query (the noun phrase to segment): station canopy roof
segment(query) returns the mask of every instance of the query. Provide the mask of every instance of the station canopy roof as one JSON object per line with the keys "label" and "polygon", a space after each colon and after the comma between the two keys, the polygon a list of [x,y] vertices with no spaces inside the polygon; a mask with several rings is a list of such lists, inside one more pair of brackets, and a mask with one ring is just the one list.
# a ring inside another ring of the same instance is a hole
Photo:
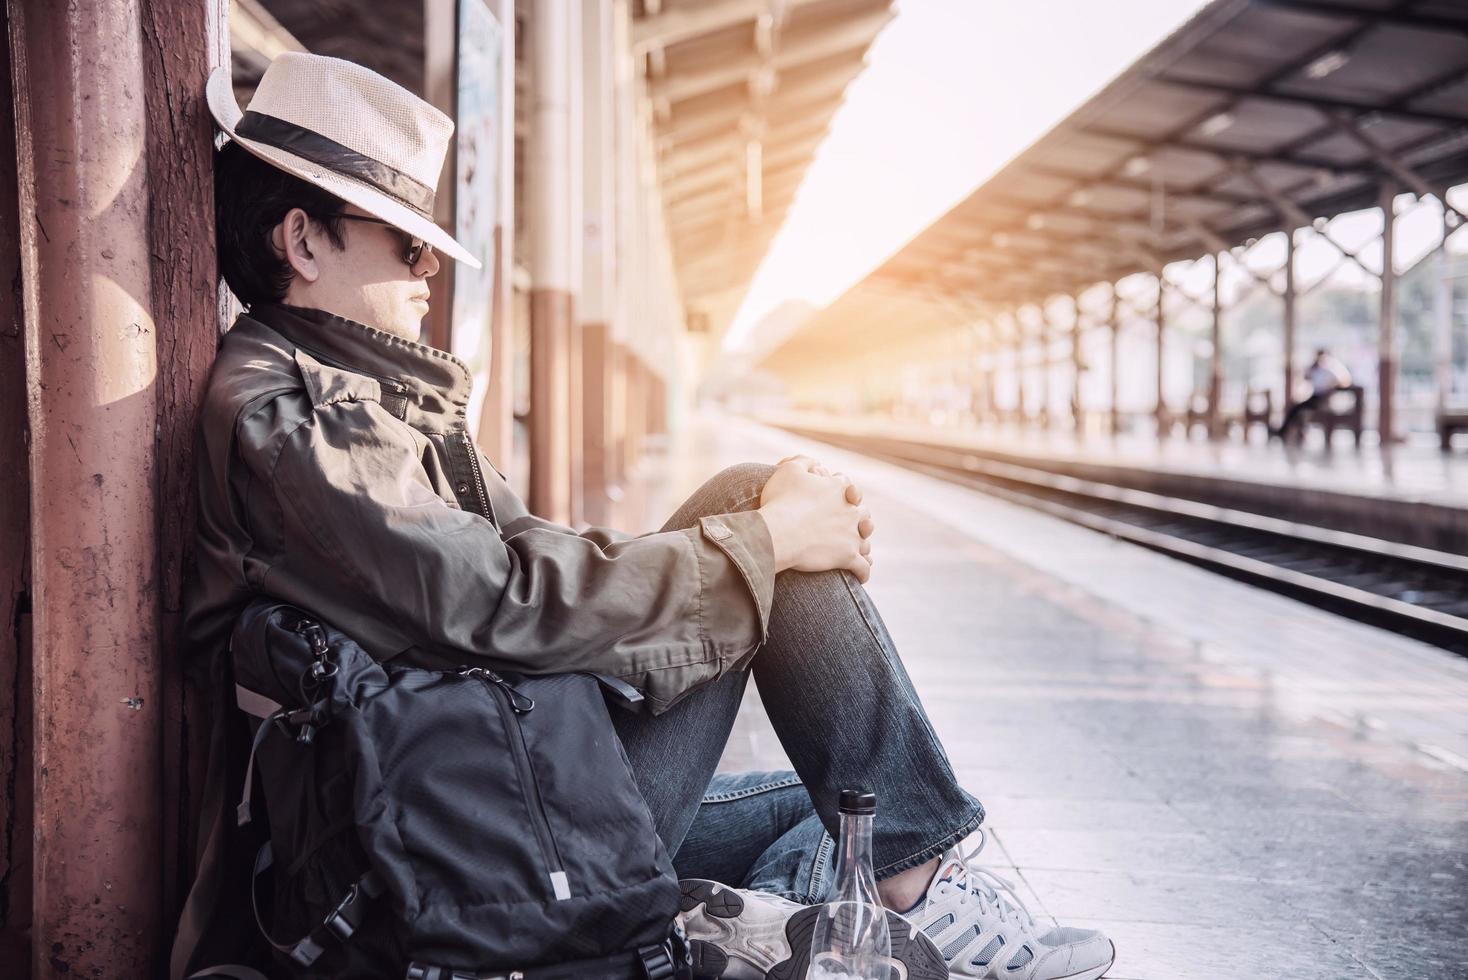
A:
{"label": "station canopy roof", "polygon": [[638,0],[631,38],[644,72],[656,133],[662,201],[685,311],[715,334],[722,333],[735,312],[785,215],[850,81],[861,72],[869,44],[892,17],[891,0]]}
{"label": "station canopy roof", "polygon": [[1403,191],[1436,192],[1468,179],[1468,4],[1461,0],[1215,0],[771,353],[765,366],[829,357],[834,343],[845,346],[921,322],[940,325],[973,318],[979,309],[1014,307],[1232,247],[1260,236],[1378,203],[1384,181]]}

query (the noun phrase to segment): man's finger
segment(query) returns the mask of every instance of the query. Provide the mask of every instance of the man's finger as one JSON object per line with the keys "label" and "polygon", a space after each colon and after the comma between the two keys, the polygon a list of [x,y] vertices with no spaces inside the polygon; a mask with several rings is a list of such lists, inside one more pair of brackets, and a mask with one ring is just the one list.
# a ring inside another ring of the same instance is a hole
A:
{"label": "man's finger", "polygon": [[790,462],[797,462],[801,464],[803,468],[809,471],[820,465],[816,460],[808,456],[801,454],[786,457],[780,461],[778,465],[783,465]]}
{"label": "man's finger", "polygon": [[864,538],[870,537],[874,531],[874,523],[870,517],[866,517],[861,519],[858,524],[858,531],[860,536]]}
{"label": "man's finger", "polygon": [[863,584],[867,582],[870,576],[871,568],[871,563],[864,557],[858,556],[846,569],[856,578],[858,582]]}
{"label": "man's finger", "polygon": [[863,538],[859,547],[859,553],[864,557],[870,554],[871,548],[871,542],[867,539]]}
{"label": "man's finger", "polygon": [[845,492],[846,500],[853,505],[859,505],[863,498],[862,492],[853,484],[849,483]]}

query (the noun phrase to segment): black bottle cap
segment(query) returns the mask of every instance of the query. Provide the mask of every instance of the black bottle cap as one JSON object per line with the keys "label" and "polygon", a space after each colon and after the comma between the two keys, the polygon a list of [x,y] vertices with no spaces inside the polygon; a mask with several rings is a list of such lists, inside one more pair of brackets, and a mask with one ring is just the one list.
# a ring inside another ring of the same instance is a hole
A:
{"label": "black bottle cap", "polygon": [[843,790],[840,795],[839,802],[839,812],[856,815],[871,815],[875,813],[876,803],[876,798],[874,793],[858,790]]}

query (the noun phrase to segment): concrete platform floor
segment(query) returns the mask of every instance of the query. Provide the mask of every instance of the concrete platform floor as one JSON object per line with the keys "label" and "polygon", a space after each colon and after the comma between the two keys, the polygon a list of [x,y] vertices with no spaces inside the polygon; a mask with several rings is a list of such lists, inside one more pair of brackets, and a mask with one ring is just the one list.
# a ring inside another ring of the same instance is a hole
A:
{"label": "concrete platform floor", "polygon": [[[1015,880],[1037,918],[1106,929],[1120,954],[1110,976],[1132,980],[1362,978],[1468,978],[1468,661],[970,491],[740,420],[705,415],[694,420],[664,453],[648,458],[613,524],[633,531],[654,528],[703,480],[728,463],[806,452],[859,480],[877,522],[872,592],[965,786],[985,801],[992,838],[983,858]],[[788,765],[752,694],[724,759],[726,769]]]}

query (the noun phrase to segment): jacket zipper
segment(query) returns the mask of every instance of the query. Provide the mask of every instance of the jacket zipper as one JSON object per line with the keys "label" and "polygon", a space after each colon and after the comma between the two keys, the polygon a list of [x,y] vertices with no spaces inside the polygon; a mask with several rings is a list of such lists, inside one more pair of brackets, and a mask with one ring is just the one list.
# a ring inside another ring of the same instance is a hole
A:
{"label": "jacket zipper", "polygon": [[480,513],[498,527],[493,510],[489,502],[487,489],[474,446],[466,431],[461,434],[464,448],[468,456],[474,483],[474,488],[480,509]]}
{"label": "jacket zipper", "polygon": [[460,671],[462,675],[476,678],[488,689],[501,709],[500,714],[506,729],[518,775],[529,804],[532,825],[544,858],[550,870],[548,877],[556,900],[570,899],[569,884],[547,815],[519,718],[535,708],[535,701],[519,691],[499,673],[485,668],[473,667]]}

